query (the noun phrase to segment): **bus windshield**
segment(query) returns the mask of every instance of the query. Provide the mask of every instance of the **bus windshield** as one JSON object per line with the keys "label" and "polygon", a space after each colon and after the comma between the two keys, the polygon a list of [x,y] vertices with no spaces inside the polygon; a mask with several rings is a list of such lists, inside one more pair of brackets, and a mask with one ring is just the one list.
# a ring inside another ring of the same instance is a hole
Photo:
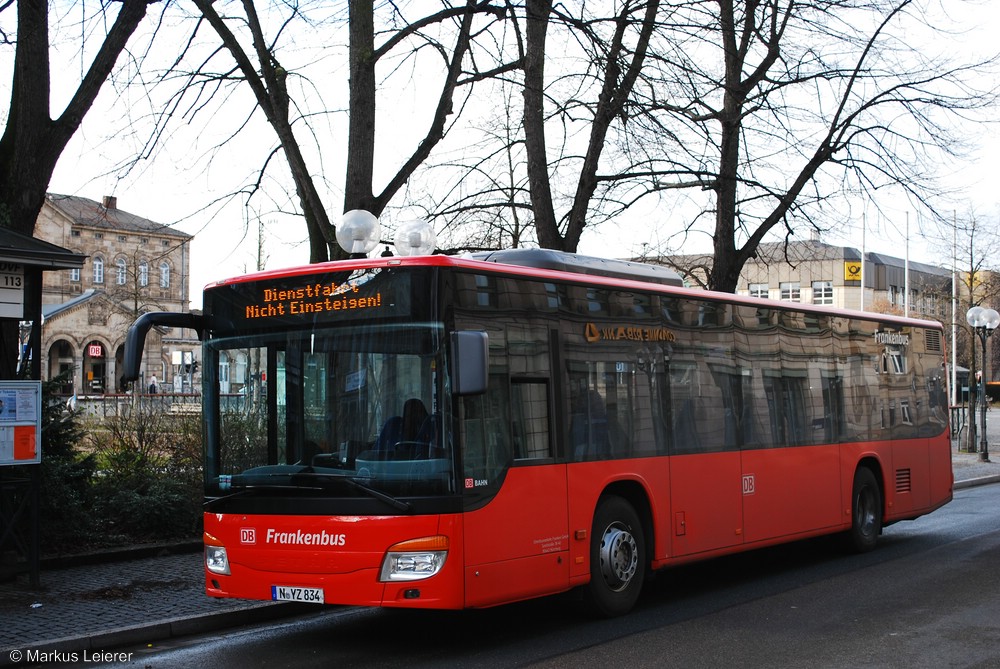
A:
{"label": "bus windshield", "polygon": [[205,343],[206,402],[215,399],[218,420],[207,423],[206,491],[210,497],[241,491],[281,490],[304,495],[335,496],[371,496],[393,500],[400,496],[453,494],[455,490],[454,461],[448,444],[442,438],[443,412],[442,349],[443,327],[439,324],[363,325],[278,332],[247,337],[222,337]]}

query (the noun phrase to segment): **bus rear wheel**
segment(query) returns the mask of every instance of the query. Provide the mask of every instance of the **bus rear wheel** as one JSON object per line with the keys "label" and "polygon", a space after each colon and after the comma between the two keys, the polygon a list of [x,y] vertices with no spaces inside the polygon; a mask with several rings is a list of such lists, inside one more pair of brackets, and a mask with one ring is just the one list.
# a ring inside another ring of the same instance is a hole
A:
{"label": "bus rear wheel", "polygon": [[590,554],[590,567],[591,577],[586,592],[587,601],[593,611],[603,616],[616,616],[624,614],[631,610],[639,596],[644,582],[646,567],[645,545],[642,526],[637,513],[627,501],[617,496],[606,496],[599,501],[593,520]]}
{"label": "bus rear wheel", "polygon": [[874,548],[882,528],[882,496],[876,477],[868,467],[860,467],[855,474],[853,483],[852,502],[852,524],[849,534],[849,545],[855,552],[867,552]]}

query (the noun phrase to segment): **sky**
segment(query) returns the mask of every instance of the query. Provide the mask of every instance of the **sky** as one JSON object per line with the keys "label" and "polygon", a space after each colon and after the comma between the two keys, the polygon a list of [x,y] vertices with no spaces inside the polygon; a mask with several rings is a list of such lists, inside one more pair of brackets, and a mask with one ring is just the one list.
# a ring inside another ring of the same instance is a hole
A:
{"label": "sky", "polygon": [[[239,205],[224,208],[211,215],[202,210],[205,205],[226,192],[230,184],[248,174],[248,164],[260,164],[236,152],[219,152],[208,163],[202,158],[210,152],[208,143],[200,140],[195,127],[178,127],[173,144],[153,161],[147,161],[123,179],[113,173],[116,164],[137,147],[137,138],[124,135],[109,137],[109,119],[120,118],[121,97],[108,85],[59,163],[48,190],[52,193],[77,195],[99,201],[103,195],[116,195],[119,208],[160,223],[174,223],[178,229],[193,235],[190,291],[194,309],[200,306],[200,290],[209,283],[256,268],[258,243],[256,229],[244,230],[245,213]],[[920,239],[921,215],[901,203],[883,203],[890,216],[876,214],[856,216],[844,227],[822,236],[825,242],[902,256],[908,252],[911,260],[946,265],[950,262]],[[1000,215],[997,179],[1000,174],[1000,126],[975,125],[968,128],[973,147],[968,159],[946,167],[948,181],[956,187],[956,210],[970,207],[995,218]],[[585,231],[578,252],[601,257],[634,257],[660,245],[670,232],[649,229],[650,211],[635,210],[616,221]],[[304,224],[292,218],[277,216],[268,221],[263,237],[268,269],[304,264],[309,259]],[[1000,33],[1000,3],[982,5],[966,19],[975,23],[971,32],[960,39],[963,48],[979,44],[996,46],[995,35]],[[326,175],[330,187],[325,199],[332,207],[340,204],[343,196],[336,191],[339,176],[334,168]],[[694,237],[685,252],[705,252],[711,249],[708,236]],[[404,118],[392,128],[402,138],[415,133]],[[184,168],[192,163],[192,153],[200,154],[203,168],[196,172]],[[0,91],[8,85],[7,71],[0,65]],[[142,114],[140,100],[127,113]],[[337,161],[323,160],[319,168],[326,169]],[[331,211],[331,220],[339,220],[339,215]],[[271,132],[265,125],[260,132]]]}

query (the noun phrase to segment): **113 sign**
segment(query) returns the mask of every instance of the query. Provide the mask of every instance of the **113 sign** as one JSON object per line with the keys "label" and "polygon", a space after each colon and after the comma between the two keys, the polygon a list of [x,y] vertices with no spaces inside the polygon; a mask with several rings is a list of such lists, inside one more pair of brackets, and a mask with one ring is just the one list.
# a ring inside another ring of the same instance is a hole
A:
{"label": "113 sign", "polygon": [[24,269],[23,265],[12,263],[0,263],[0,317],[11,318],[23,318],[24,290]]}

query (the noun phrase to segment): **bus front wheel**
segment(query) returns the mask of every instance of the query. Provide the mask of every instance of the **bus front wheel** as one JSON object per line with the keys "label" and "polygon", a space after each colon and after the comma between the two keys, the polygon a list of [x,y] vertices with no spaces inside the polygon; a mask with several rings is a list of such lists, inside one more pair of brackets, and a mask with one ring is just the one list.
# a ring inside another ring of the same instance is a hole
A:
{"label": "bus front wheel", "polygon": [[645,546],[641,522],[633,507],[623,498],[615,496],[606,496],[598,503],[593,522],[590,553],[590,582],[585,593],[589,604],[594,612],[604,616],[616,616],[629,612],[636,602],[643,586],[646,568]]}
{"label": "bus front wheel", "polygon": [[850,547],[859,552],[866,552],[872,550],[875,546],[882,527],[882,496],[876,477],[868,467],[860,467],[855,474],[853,483],[852,502],[852,525],[849,533]]}

